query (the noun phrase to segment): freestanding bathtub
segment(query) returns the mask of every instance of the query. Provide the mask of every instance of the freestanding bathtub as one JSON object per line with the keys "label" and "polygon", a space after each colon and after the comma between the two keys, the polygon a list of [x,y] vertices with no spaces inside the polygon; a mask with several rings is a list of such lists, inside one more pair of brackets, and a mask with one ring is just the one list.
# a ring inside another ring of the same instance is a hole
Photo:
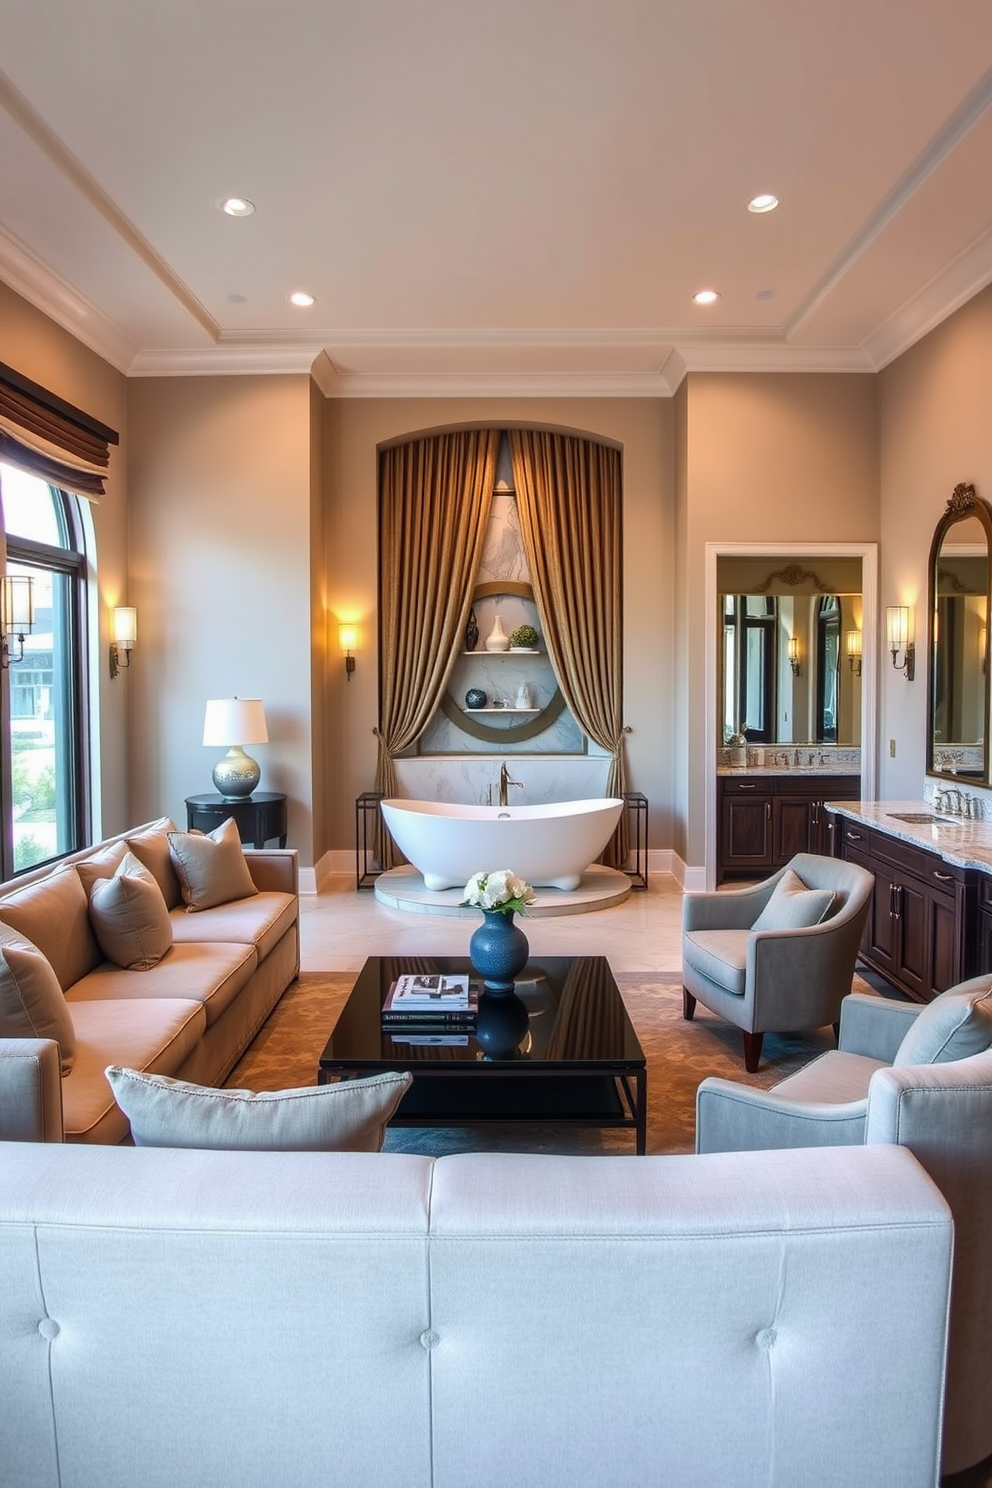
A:
{"label": "freestanding bathtub", "polygon": [[398,848],[423,876],[425,887],[433,892],[464,886],[475,872],[507,868],[533,886],[549,886],[567,890],[578,888],[582,872],[597,858],[612,835],[624,803],[620,798],[599,798],[531,806],[476,806],[390,798],[381,803],[382,816]]}

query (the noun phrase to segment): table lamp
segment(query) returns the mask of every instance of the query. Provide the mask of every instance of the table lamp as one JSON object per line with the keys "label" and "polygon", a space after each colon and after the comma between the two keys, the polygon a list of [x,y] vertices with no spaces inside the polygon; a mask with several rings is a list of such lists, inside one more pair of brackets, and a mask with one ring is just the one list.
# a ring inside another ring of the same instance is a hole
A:
{"label": "table lamp", "polygon": [[268,737],[263,702],[258,699],[235,698],[207,700],[202,744],[227,747],[228,752],[213,766],[212,777],[215,788],[226,799],[236,800],[250,797],[260,780],[260,768],[257,762],[244,752],[243,744],[268,743]]}

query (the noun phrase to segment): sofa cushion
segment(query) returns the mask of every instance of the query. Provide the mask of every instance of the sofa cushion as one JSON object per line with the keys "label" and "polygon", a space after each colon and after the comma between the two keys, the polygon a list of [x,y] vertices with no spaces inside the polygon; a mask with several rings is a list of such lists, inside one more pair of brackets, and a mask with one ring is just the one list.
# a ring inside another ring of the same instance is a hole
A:
{"label": "sofa cushion", "polygon": [[751,927],[753,931],[764,930],[777,931],[810,927],[819,923],[828,916],[833,906],[835,895],[833,889],[810,889],[792,869],[786,869],[776,885],[768,901]]}
{"label": "sofa cushion", "polygon": [[247,1150],[300,1151],[380,1151],[387,1123],[413,1079],[411,1074],[388,1072],[365,1079],[347,1080],[328,1085],[259,1093],[235,1089],[219,1090],[152,1075],[113,1065],[106,1070],[107,1079],[128,1119],[136,1146]]}
{"label": "sofa cushion", "polygon": [[178,830],[171,818],[164,817],[126,838],[126,846],[153,875],[158,883],[169,910],[180,904],[182,899],[179,881],[172,860],[169,843],[169,833]]}
{"label": "sofa cushion", "polygon": [[74,864],[74,870],[79,877],[88,900],[93,886],[98,880],[111,878],[129,851],[124,841],[117,841],[92,851],[85,859]]}
{"label": "sofa cushion", "polygon": [[86,892],[76,871],[69,867],[59,869],[42,879],[6,894],[0,902],[0,919],[35,945],[50,963],[64,992],[100,963],[102,956],[89,919]]}
{"label": "sofa cushion", "polygon": [[253,896],[259,893],[246,863],[237,826],[233,818],[228,818],[209,834],[171,832],[169,836],[170,851],[180,886],[182,899],[188,910],[199,910]]}
{"label": "sofa cushion", "polygon": [[178,909],[172,912],[173,938],[175,942],[216,942],[239,943],[256,946],[260,962],[265,959],[298,917],[298,902],[295,896],[279,891],[259,891],[255,896],[201,911],[190,916]]}
{"label": "sofa cushion", "polygon": [[984,1051],[992,1046],[992,979],[983,981],[964,990],[948,989],[923,1008],[901,1041],[892,1066],[923,1065],[959,1060]]}
{"label": "sofa cushion", "polygon": [[62,1072],[66,1074],[71,1069],[75,1055],[75,1033],[65,998],[53,968],[35,945],[14,931],[0,924],[0,1038],[43,1038],[56,1040],[59,1046]]}
{"label": "sofa cushion", "polygon": [[111,878],[97,878],[90,889],[89,914],[97,940],[105,956],[121,968],[147,970],[159,962],[172,943],[172,920],[159,885],[149,870],[127,849]]}
{"label": "sofa cushion", "polygon": [[[206,943],[202,944],[174,944],[154,967],[139,974],[105,961],[65,994],[71,1011],[77,1002],[122,1001],[139,1003],[143,999],[187,999],[203,1004],[208,1028],[212,1025],[245,987],[259,964],[254,946],[241,943]],[[107,1057],[116,1057],[112,1046]]]}
{"label": "sofa cushion", "polygon": [[745,989],[747,957],[750,931],[745,929],[687,931],[683,938],[683,959],[697,971],[728,992],[743,997]]}
{"label": "sofa cushion", "polygon": [[[128,1138],[128,1124],[113,1096],[104,1072],[109,1061],[124,1060],[129,1066],[157,1073],[173,1074],[182,1068],[204,1036],[205,1008],[190,999],[129,999],[73,1003],[71,1010],[76,1036],[76,1056],[71,1073],[62,1081],[65,1140],[115,1144]],[[118,971],[119,976],[141,981],[134,973]]]}

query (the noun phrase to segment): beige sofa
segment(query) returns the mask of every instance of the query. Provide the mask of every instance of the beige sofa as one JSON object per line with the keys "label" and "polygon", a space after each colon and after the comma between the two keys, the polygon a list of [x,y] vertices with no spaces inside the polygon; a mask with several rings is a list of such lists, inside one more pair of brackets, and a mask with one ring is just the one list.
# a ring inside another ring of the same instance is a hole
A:
{"label": "beige sofa", "polygon": [[[130,1130],[103,1074],[108,1065],[117,1064],[215,1086],[224,1079],[299,970],[298,854],[292,849],[245,849],[244,856],[257,894],[188,913],[169,854],[170,819],[162,818],[100,843],[55,865],[0,885],[0,923],[37,946],[54,969],[70,1013],[76,1048],[71,1069],[58,1079],[58,1050],[38,1051],[36,1039],[0,1038],[0,1138],[114,1144],[126,1141]],[[128,969],[105,959],[89,919],[88,887],[102,871],[110,875],[123,845],[155,876],[169,909],[173,943],[157,963],[145,970]]]}
{"label": "beige sofa", "polygon": [[937,1480],[952,1227],[947,1205],[912,1155],[894,1146],[703,1156],[591,1158],[478,1154],[431,1159],[404,1154],[247,1152],[0,1143],[0,1397],[12,1429],[0,1430],[0,1483],[45,1488],[71,1485],[351,1488],[766,1488],[772,1483],[807,1488],[932,1488]]}

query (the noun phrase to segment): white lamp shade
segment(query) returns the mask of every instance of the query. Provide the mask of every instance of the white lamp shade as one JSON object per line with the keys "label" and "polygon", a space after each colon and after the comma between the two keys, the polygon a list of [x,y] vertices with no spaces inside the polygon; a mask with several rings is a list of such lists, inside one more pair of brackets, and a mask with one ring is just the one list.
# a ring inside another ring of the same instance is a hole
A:
{"label": "white lamp shade", "polygon": [[137,629],[136,608],[128,606],[119,606],[114,608],[112,618],[113,641],[122,648],[129,650],[136,644]]}
{"label": "white lamp shade", "polygon": [[15,635],[32,632],[35,620],[33,590],[33,577],[28,575],[8,575],[3,576],[2,591],[2,615],[3,629],[6,634]]}
{"label": "white lamp shade", "polygon": [[231,698],[207,700],[202,743],[206,745],[229,747],[236,744],[254,744],[268,742],[268,736],[263,703],[260,699]]}
{"label": "white lamp shade", "polygon": [[862,632],[857,628],[846,631],[846,644],[847,654],[849,658],[858,658],[862,656]]}
{"label": "white lamp shade", "polygon": [[897,651],[904,650],[911,641],[911,627],[910,608],[906,606],[892,606],[887,608],[887,625],[889,650]]}

